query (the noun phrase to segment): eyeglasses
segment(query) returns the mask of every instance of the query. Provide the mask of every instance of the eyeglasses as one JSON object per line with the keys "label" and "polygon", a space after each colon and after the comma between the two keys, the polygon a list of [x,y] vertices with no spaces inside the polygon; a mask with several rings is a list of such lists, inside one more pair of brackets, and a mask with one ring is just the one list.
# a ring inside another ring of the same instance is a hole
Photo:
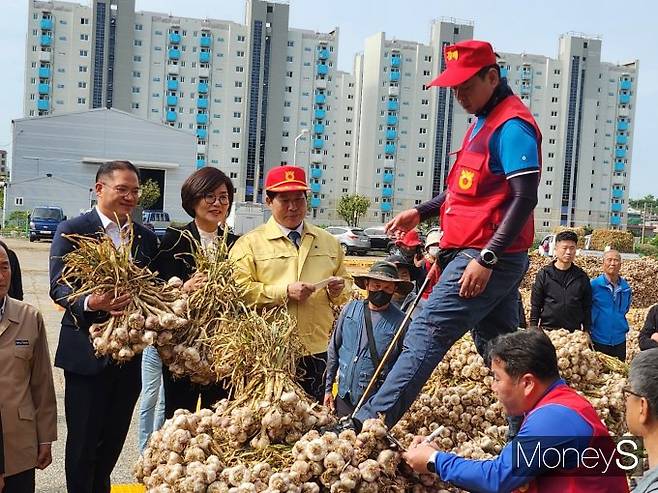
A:
{"label": "eyeglasses", "polygon": [[639,398],[643,398],[646,397],[633,391],[627,386],[622,389],[622,392],[625,394],[629,394],[635,396]]}
{"label": "eyeglasses", "polygon": [[138,198],[142,197],[142,189],[140,188],[134,189],[130,189],[126,187],[121,185],[117,186],[110,185],[104,182],[100,182],[104,185],[114,190],[118,194],[122,196],[127,198],[131,196]]}
{"label": "eyeglasses", "polygon": [[229,196],[224,194],[220,195],[216,195],[213,193],[207,193],[202,196],[207,205],[213,205],[217,201],[223,205],[228,205],[230,201]]}

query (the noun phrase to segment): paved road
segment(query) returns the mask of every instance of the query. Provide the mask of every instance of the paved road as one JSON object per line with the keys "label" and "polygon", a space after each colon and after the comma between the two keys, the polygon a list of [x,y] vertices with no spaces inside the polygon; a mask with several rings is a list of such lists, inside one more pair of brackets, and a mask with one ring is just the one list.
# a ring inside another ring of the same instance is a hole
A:
{"label": "paved road", "polygon": [[[30,243],[26,240],[4,239],[9,246],[17,253],[22,270],[25,301],[37,307],[43,315],[45,321],[52,360],[56,349],[62,312],[50,299],[48,295],[48,254],[50,246],[49,242]],[[53,464],[43,471],[37,471],[36,482],[36,491],[40,493],[66,493],[64,466],[64,448],[66,437],[66,428],[64,410],[64,379],[62,370],[55,368],[53,373],[58,407],[58,441],[53,444]],[[112,477],[113,484],[135,482],[132,472],[132,468],[138,456],[137,435],[137,420],[135,412],[127,440],[123,451]]]}

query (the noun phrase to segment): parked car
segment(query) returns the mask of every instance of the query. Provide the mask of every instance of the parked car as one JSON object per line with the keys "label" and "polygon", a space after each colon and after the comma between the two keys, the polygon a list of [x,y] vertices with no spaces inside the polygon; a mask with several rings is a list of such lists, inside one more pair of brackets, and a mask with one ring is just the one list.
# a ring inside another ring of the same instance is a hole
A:
{"label": "parked car", "polygon": [[34,208],[28,216],[29,224],[29,241],[32,242],[42,239],[48,239],[52,240],[59,223],[67,219],[63,212],[62,208],[57,206],[41,206]]}
{"label": "parked car", "polygon": [[395,248],[395,240],[388,236],[385,231],[383,227],[371,227],[365,229],[364,232],[370,239],[371,247],[372,250],[378,250],[385,251],[390,253]]}
{"label": "parked car", "polygon": [[171,223],[170,217],[168,213],[163,211],[149,210],[145,210],[142,214],[142,222],[145,227],[152,230],[160,239],[164,236],[166,230]]}
{"label": "parked car", "polygon": [[345,255],[356,253],[361,255],[365,255],[371,247],[371,243],[369,237],[364,233],[363,229],[345,226],[331,226],[326,228],[328,232],[337,238]]}

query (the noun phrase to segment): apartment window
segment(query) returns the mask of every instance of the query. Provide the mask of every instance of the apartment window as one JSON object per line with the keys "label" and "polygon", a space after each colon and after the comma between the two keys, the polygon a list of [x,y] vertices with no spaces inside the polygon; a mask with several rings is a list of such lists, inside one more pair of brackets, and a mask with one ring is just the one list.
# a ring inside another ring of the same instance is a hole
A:
{"label": "apartment window", "polygon": [[419,134],[425,134],[427,133],[427,129],[425,128],[420,128],[419,130]]}
{"label": "apartment window", "polygon": [[427,99],[422,99],[421,102],[422,105],[429,105],[429,100]]}
{"label": "apartment window", "polygon": [[241,112],[234,112],[233,115],[234,118],[240,118],[241,116]]}
{"label": "apartment window", "polygon": [[83,25],[88,25],[89,23],[89,18],[84,18],[84,17],[80,19],[80,24]]}
{"label": "apartment window", "polygon": [[293,61],[293,57],[291,56],[287,56],[286,59],[287,62],[292,63]]}
{"label": "apartment window", "polygon": [[549,144],[555,144],[556,140],[552,138],[550,139],[549,140]]}
{"label": "apartment window", "polygon": [[417,162],[422,163],[426,162],[425,161],[425,157],[421,156],[420,155],[417,159]]}
{"label": "apartment window", "polygon": [[286,123],[290,122],[290,117],[288,116],[284,116],[283,118],[283,122]]}
{"label": "apartment window", "polygon": [[286,86],[284,89],[285,92],[290,93],[292,92],[292,87],[290,86]]}
{"label": "apartment window", "polygon": [[558,87],[559,89],[559,83],[554,83],[553,86],[553,88],[557,89]]}
{"label": "apartment window", "polygon": [[245,42],[245,36],[243,35],[238,35],[237,37],[237,41],[240,42]]}
{"label": "apartment window", "polygon": [[79,81],[78,83],[78,87],[81,88],[85,88],[87,87],[87,83],[84,81]]}
{"label": "apartment window", "polygon": [[289,47],[293,47],[294,45],[294,41],[290,41],[290,39],[287,43],[288,48]]}
{"label": "apartment window", "polygon": [[427,148],[426,147],[426,143],[424,142],[419,142],[418,147],[418,148],[423,149]]}
{"label": "apartment window", "polygon": [[416,185],[415,190],[417,191],[421,191],[423,190],[423,186],[421,185]]}
{"label": "apartment window", "polygon": [[134,46],[142,46],[142,40],[135,39],[134,42]]}
{"label": "apartment window", "polygon": [[82,97],[81,97],[77,98],[78,105],[79,104],[86,104],[86,98]]}
{"label": "apartment window", "polygon": [[245,56],[245,52],[243,51],[237,51],[236,55],[238,56],[236,57],[243,57]]}
{"label": "apartment window", "polygon": [[548,158],[554,158],[555,154],[553,152],[549,152],[548,154]]}
{"label": "apartment window", "polygon": [[555,125],[550,125],[550,130],[554,131],[555,129],[556,131],[557,126]]}
{"label": "apartment window", "polygon": [[244,72],[244,68],[241,66],[236,66],[235,71],[238,72]]}
{"label": "apartment window", "polygon": [[557,117],[557,111],[552,111],[551,113],[551,117]]}
{"label": "apartment window", "polygon": [[134,78],[139,78],[141,77],[141,73],[138,71],[133,71],[132,75],[133,75]]}
{"label": "apartment window", "polygon": [[88,41],[89,39],[89,35],[87,34],[81,34],[80,36],[80,40],[84,41]]}
{"label": "apartment window", "polygon": [[551,199],[551,194],[545,194],[545,199]]}
{"label": "apartment window", "polygon": [[82,72],[87,72],[87,66],[79,66],[79,72],[84,73]]}
{"label": "apartment window", "polygon": [[241,132],[241,128],[239,127],[233,127],[232,129],[233,133],[239,133]]}
{"label": "apartment window", "polygon": [[23,204],[23,197],[15,197],[15,205],[18,206],[22,206]]}
{"label": "apartment window", "polygon": [[286,146],[282,146],[281,148],[281,152],[288,152],[288,147]]}
{"label": "apartment window", "polygon": [[132,92],[133,94],[140,93],[140,88],[138,87],[132,87]]}
{"label": "apartment window", "polygon": [[427,62],[431,62],[432,60],[432,56],[427,55],[425,56],[424,57],[424,61]]}
{"label": "apartment window", "polygon": [[428,114],[420,114],[420,119],[423,120],[428,120]]}
{"label": "apartment window", "polygon": [[141,24],[135,24],[135,30],[139,31],[143,30],[143,25]]}
{"label": "apartment window", "polygon": [[139,103],[135,102],[133,102],[131,106],[133,110],[134,109],[139,109]]}
{"label": "apartment window", "polygon": [[424,70],[423,72],[423,76],[429,77],[431,74],[432,73],[428,70]]}
{"label": "apartment window", "polygon": [[231,144],[232,148],[237,149],[240,147],[240,143],[238,142],[234,142]]}
{"label": "apartment window", "polygon": [[286,74],[287,77],[292,78],[293,76],[293,72],[291,71],[287,71]]}
{"label": "apartment window", "polygon": [[87,57],[88,55],[88,51],[86,50],[80,50],[79,53],[80,56],[83,57]]}
{"label": "apartment window", "polygon": [[291,102],[289,101],[284,101],[284,107],[291,107]]}
{"label": "apartment window", "polygon": [[140,62],[142,61],[142,57],[137,55],[133,57],[133,61],[136,62]]}
{"label": "apartment window", "polygon": [[423,177],[424,175],[424,171],[417,171],[417,177]]}
{"label": "apartment window", "polygon": [[234,102],[237,103],[241,103],[242,101],[242,97],[237,96],[235,97],[234,98]]}
{"label": "apartment window", "polygon": [[[234,164],[238,164],[239,162],[239,158],[237,157],[232,157],[231,159],[231,163]],[[237,178],[237,173],[235,172],[231,172],[231,178]],[[234,175],[236,176],[233,176]]]}

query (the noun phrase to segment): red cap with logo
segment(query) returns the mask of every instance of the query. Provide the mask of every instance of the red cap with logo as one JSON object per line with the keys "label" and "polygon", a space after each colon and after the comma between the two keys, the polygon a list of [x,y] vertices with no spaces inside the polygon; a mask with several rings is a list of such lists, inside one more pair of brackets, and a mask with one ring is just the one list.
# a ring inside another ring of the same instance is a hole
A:
{"label": "red cap with logo", "polygon": [[403,236],[403,237],[394,243],[398,246],[404,246],[410,248],[419,246],[423,244],[420,238],[417,230],[413,229],[414,230],[407,231]]}
{"label": "red cap with logo", "polygon": [[288,166],[280,166],[272,168],[267,175],[265,185],[265,190],[275,192],[300,191],[305,191],[309,190],[306,181],[305,169],[295,166],[286,165]]}
{"label": "red cap with logo", "polygon": [[429,83],[427,87],[435,86],[448,87],[453,87],[461,84],[471,78],[480,70],[485,67],[496,64],[496,56],[490,43],[482,41],[472,40],[461,42],[445,47],[444,54],[446,69],[437,77]]}

